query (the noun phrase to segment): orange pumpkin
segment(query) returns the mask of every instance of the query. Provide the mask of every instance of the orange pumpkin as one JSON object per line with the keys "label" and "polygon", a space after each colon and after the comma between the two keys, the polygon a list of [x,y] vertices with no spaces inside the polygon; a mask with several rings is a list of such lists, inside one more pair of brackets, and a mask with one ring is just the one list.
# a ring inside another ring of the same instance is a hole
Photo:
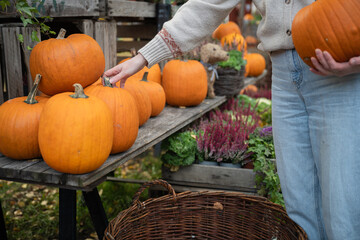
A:
{"label": "orange pumpkin", "polygon": [[246,36],[245,40],[247,44],[252,45],[256,45],[258,42],[257,38],[253,36],[247,35],[249,36]]}
{"label": "orange pumpkin", "polygon": [[251,84],[249,85],[245,88],[240,91],[240,94],[244,94],[246,92],[257,92],[258,90],[258,89],[255,85]]}
{"label": "orange pumpkin", "polygon": [[0,106],[0,152],[7,157],[19,160],[37,158],[41,157],[38,141],[38,132],[40,115],[44,107],[46,98],[36,96],[36,93],[41,76],[38,74],[36,77],[35,82],[28,96],[26,97],[20,97],[8,100]]}
{"label": "orange pumpkin", "polygon": [[220,42],[223,47],[225,46],[229,46],[231,48],[236,47],[237,50],[246,52],[247,48],[247,43],[242,35],[237,33],[232,33],[223,37]]}
{"label": "orange pumpkin", "polygon": [[251,53],[246,55],[245,54],[244,58],[247,62],[245,69],[245,75],[247,76],[254,77],[258,76],[262,74],[266,67],[266,63],[265,59],[261,54],[257,53]]}
{"label": "orange pumpkin", "polygon": [[125,84],[124,89],[128,91],[133,97],[135,100],[137,106],[139,117],[139,126],[141,126],[147,122],[151,115],[151,101],[149,95],[147,91],[143,85],[135,81],[127,81]]}
{"label": "orange pumpkin", "polygon": [[49,96],[59,93],[73,90],[73,83],[79,83],[84,87],[85,87],[95,82],[103,74],[105,67],[105,59],[101,48],[95,40],[86,34],[73,34],[66,38],[64,38],[65,30],[61,30],[59,34],[58,38],[45,40],[37,44],[33,49],[30,55],[30,69],[33,79],[37,73],[42,74],[42,80],[39,86],[39,90]]}
{"label": "orange pumpkin", "polygon": [[166,103],[166,96],[163,87],[159,84],[155,82],[149,81],[147,80],[148,72],[144,72],[142,79],[136,78],[132,80],[135,81],[139,83],[143,86],[144,86],[150,98],[151,104],[151,117],[154,117],[160,114],[164,108]]}
{"label": "orange pumpkin", "polygon": [[139,118],[138,111],[135,100],[129,92],[122,88],[113,87],[108,78],[104,78],[104,85],[92,85],[85,89],[85,94],[93,95],[99,98],[105,102],[112,112],[114,133],[113,144],[111,152],[113,154],[126,151],[133,145],[137,137],[139,124]]}
{"label": "orange pumpkin", "polygon": [[111,150],[113,139],[113,124],[112,114],[108,106],[100,99],[94,96],[86,96],[80,84],[74,84],[75,88],[75,94],[68,92],[58,94],[50,98],[46,104],[40,117],[39,128],[39,146],[44,160],[51,168],[64,173],[81,174],[90,172],[100,167],[108,157]]}
{"label": "orange pumpkin", "polygon": [[243,19],[247,21],[249,21],[254,20],[254,16],[252,14],[248,13],[244,15]]}
{"label": "orange pumpkin", "polygon": [[337,62],[347,62],[350,58],[360,55],[360,13],[359,15],[360,4],[360,0],[318,0],[300,10],[294,18],[292,25],[292,37],[295,48],[302,59],[306,64],[312,67],[311,57],[316,57],[315,53],[315,49],[318,48],[323,51],[328,51]]}
{"label": "orange pumpkin", "polygon": [[220,24],[218,28],[213,32],[212,37],[215,39],[221,40],[221,38],[227,35],[232,33],[236,33],[241,34],[241,31],[237,23],[230,21],[229,22]]}
{"label": "orange pumpkin", "polygon": [[205,98],[207,94],[207,73],[205,69],[202,64],[198,61],[194,60],[183,61],[179,60],[171,60],[164,65],[163,76],[163,86],[166,96],[166,101],[169,105],[178,106],[192,106],[200,104]]}

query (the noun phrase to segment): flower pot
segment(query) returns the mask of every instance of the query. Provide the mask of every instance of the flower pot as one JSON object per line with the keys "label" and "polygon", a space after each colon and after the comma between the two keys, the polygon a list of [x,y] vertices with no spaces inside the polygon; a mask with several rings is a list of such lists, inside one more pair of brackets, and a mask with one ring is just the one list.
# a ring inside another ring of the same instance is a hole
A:
{"label": "flower pot", "polygon": [[202,161],[197,164],[203,165],[214,166],[219,166],[219,163],[214,161]]}
{"label": "flower pot", "polygon": [[241,167],[240,163],[227,163],[221,162],[218,164],[222,167],[237,168],[241,168]]}

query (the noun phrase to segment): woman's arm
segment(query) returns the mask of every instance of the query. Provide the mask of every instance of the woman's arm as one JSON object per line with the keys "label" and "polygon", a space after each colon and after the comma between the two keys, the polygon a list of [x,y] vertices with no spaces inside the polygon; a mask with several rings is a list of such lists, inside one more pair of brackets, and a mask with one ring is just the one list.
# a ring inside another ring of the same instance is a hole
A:
{"label": "woman's arm", "polygon": [[354,73],[359,73],[360,71],[360,56],[351,58],[348,62],[336,62],[330,54],[330,53],[326,51],[322,51],[319,49],[315,49],[316,57],[312,57],[311,60],[315,68],[310,68],[310,69],[313,73],[325,76],[332,75],[339,76],[339,77],[347,75]]}

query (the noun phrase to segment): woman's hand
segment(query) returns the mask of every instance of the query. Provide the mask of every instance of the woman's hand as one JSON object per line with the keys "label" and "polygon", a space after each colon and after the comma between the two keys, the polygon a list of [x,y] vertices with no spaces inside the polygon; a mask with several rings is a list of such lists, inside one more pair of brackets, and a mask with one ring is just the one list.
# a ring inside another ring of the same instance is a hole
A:
{"label": "woman's hand", "polygon": [[342,76],[348,75],[354,73],[360,72],[360,56],[351,58],[348,62],[336,62],[330,54],[329,52],[325,51],[322,52],[319,48],[315,50],[316,58],[312,56],[311,60],[315,68],[310,68],[310,71],[316,74],[318,74],[324,76],[328,76],[333,75],[341,77]]}
{"label": "woman's hand", "polygon": [[130,59],[106,71],[103,76],[108,77],[110,78],[110,82],[115,86],[116,82],[120,81],[120,87],[124,87],[125,82],[127,78],[131,76],[140,70],[144,68],[143,67],[147,65],[147,61],[146,60],[141,54],[137,54],[137,55]]}

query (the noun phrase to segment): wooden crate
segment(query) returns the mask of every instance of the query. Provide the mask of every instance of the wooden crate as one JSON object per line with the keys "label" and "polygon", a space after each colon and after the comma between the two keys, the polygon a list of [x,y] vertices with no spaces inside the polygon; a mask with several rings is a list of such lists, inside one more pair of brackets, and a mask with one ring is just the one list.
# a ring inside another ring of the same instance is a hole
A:
{"label": "wooden crate", "polygon": [[252,194],[256,193],[255,178],[255,174],[252,169],[236,168],[227,167],[219,166],[215,166],[196,164],[189,165],[191,166],[181,167],[177,172],[171,172],[168,168],[164,167],[162,169],[162,178],[170,183],[176,188],[177,187],[183,190],[194,190],[198,189],[219,190],[235,191],[247,193]]}

